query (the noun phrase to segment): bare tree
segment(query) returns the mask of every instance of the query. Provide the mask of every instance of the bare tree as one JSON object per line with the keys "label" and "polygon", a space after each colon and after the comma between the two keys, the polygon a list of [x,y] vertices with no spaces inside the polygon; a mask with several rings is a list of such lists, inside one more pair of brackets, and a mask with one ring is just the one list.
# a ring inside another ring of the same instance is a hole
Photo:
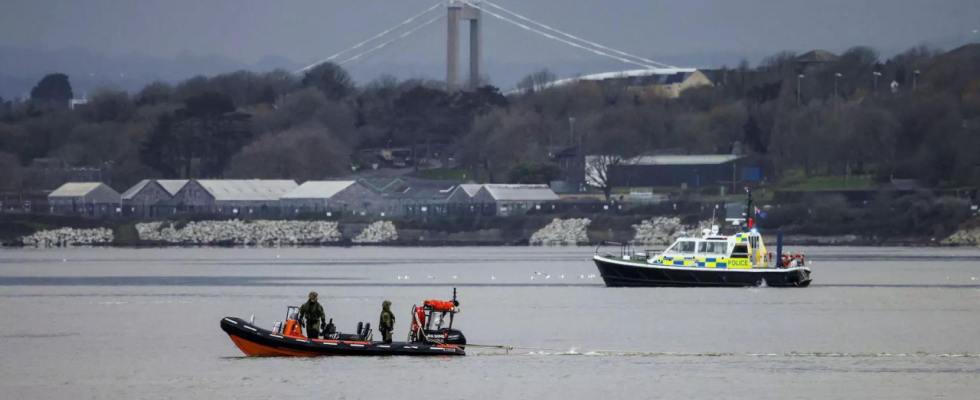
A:
{"label": "bare tree", "polygon": [[288,179],[296,179],[302,181],[323,179],[328,176],[334,176],[349,172],[350,158],[350,149],[334,137],[327,128],[317,124],[309,124],[278,133],[265,136],[245,147],[231,160],[227,176],[237,178]]}
{"label": "bare tree", "polygon": [[477,118],[469,134],[460,141],[458,150],[463,162],[475,171],[482,169],[487,172],[491,182],[497,181],[498,177],[502,177],[514,167],[524,162],[541,162],[546,160],[546,151],[537,135],[540,117],[535,113],[521,110],[510,112],[503,109],[497,109],[482,117]]}
{"label": "bare tree", "polygon": [[581,147],[584,157],[586,184],[601,189],[608,202],[615,186],[624,184],[620,168],[638,163],[643,149],[643,140],[636,131],[624,128],[615,128],[589,133]]}
{"label": "bare tree", "polygon": [[611,193],[617,183],[615,172],[617,168],[624,166],[634,165],[638,162],[638,158],[628,158],[621,155],[609,154],[599,154],[595,155],[585,155],[586,184],[601,189],[607,201],[611,199]]}
{"label": "bare tree", "polygon": [[551,83],[557,80],[556,75],[547,69],[546,68],[530,74],[521,79],[517,85],[517,88],[524,94],[531,94],[539,92],[549,87]]}

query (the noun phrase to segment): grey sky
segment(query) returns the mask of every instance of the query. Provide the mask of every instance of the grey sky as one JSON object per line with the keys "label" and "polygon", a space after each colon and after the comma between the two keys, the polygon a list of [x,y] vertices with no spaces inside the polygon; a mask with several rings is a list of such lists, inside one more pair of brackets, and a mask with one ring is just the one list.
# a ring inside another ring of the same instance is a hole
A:
{"label": "grey sky", "polygon": [[[203,54],[213,53],[251,62],[267,55],[280,55],[300,63],[322,58],[387,28],[436,3],[429,0],[0,0],[0,45],[54,49],[82,47],[114,54],[136,53],[169,58],[185,50]],[[802,51],[817,48],[840,50],[859,43],[889,49],[905,48],[929,40],[968,35],[980,27],[980,0],[496,0],[499,5],[586,38],[644,56],[713,52],[771,52],[783,49]],[[502,62],[543,61],[585,57],[584,53],[489,18],[485,30],[486,59]],[[385,50],[377,58],[397,62],[418,62],[444,58],[445,22],[441,21],[423,30],[396,50]]]}

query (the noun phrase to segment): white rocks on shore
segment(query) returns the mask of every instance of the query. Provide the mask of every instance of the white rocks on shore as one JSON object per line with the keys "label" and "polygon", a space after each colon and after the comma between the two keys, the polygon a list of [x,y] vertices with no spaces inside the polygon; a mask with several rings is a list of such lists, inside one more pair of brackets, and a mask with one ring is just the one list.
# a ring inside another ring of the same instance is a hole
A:
{"label": "white rocks on shore", "polygon": [[391,221],[376,221],[363,230],[359,235],[352,240],[353,243],[382,243],[394,241],[398,239],[397,231],[394,225]]}
{"label": "white rocks on shore", "polygon": [[649,220],[644,220],[638,225],[633,225],[635,232],[633,243],[646,244],[671,245],[678,237],[685,235],[691,235],[700,234],[694,228],[687,226],[681,224],[681,219],[674,217],[656,217]]}
{"label": "white rocks on shore", "polygon": [[278,221],[266,220],[246,221],[232,220],[230,221],[212,221],[190,222],[180,230],[174,229],[173,224],[160,222],[140,223],[135,225],[141,240],[185,244],[201,244],[224,243],[264,245],[281,244],[316,244],[340,241],[341,235],[336,222],[318,221]]}
{"label": "white rocks on shore", "polygon": [[980,227],[976,228],[967,228],[959,230],[949,237],[941,242],[946,245],[959,246],[969,246],[980,247]]}
{"label": "white rocks on shore", "polygon": [[61,228],[62,229],[52,230],[40,231],[28,236],[21,238],[23,244],[27,246],[44,247],[62,247],[76,245],[111,243],[114,239],[112,230],[107,228],[85,229]]}
{"label": "white rocks on shore", "polygon": [[585,218],[580,219],[566,219],[568,220],[555,219],[548,225],[533,234],[528,242],[532,245],[572,245],[588,243],[587,229],[592,220]]}

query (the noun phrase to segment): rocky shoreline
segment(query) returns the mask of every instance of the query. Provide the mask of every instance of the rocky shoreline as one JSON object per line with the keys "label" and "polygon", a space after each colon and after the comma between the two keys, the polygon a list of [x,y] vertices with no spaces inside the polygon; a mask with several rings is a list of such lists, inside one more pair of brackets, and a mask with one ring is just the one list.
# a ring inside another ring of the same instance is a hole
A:
{"label": "rocky shoreline", "polygon": [[113,231],[106,228],[85,229],[59,228],[61,229],[40,231],[28,236],[25,236],[20,239],[24,246],[35,247],[64,247],[76,245],[88,245],[109,244],[114,241]]}
{"label": "rocky shoreline", "polygon": [[949,237],[942,241],[942,245],[957,246],[961,246],[980,247],[980,225],[974,225],[959,230]]}
{"label": "rocky shoreline", "polygon": [[245,245],[272,245],[321,244],[339,241],[341,237],[337,222],[311,221],[266,221],[262,220],[247,222],[236,220],[229,221],[213,221],[191,222],[177,230],[172,223],[165,225],[161,222],[141,223],[135,225],[141,241],[160,242],[175,244],[203,244],[226,243]]}
{"label": "rocky shoreline", "polygon": [[[104,246],[134,247],[207,246],[339,246],[362,245],[413,246],[501,246],[512,245],[557,246],[595,245],[603,241],[629,242],[640,245],[667,246],[680,236],[698,234],[705,224],[686,225],[677,217],[653,217],[632,225],[629,232],[622,223],[612,229],[587,218],[553,219],[548,223],[541,221],[538,229],[491,229],[451,232],[428,229],[399,228],[391,221],[346,224],[333,221],[316,221],[242,220],[188,222],[182,225],[172,222],[147,222],[134,224],[135,236],[125,240],[108,228],[81,229],[65,228],[40,231],[1,245],[33,247]],[[833,236],[785,235],[784,244],[798,246],[980,246],[980,226],[959,231],[945,240],[938,241],[930,238],[911,238],[882,240],[851,235]],[[767,237],[768,241],[774,243],[775,237]]]}

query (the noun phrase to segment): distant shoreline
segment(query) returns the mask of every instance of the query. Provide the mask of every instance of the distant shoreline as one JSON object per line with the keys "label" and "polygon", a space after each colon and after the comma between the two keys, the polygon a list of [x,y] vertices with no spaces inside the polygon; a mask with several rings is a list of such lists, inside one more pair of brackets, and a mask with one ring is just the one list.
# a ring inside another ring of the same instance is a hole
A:
{"label": "distant shoreline", "polygon": [[[704,221],[688,220],[678,217],[618,216],[614,217],[594,215],[583,218],[548,216],[533,216],[463,220],[422,220],[414,221],[392,220],[290,221],[262,220],[240,221],[159,221],[163,224],[131,221],[36,217],[11,218],[0,220],[0,247],[71,247],[83,246],[133,248],[255,247],[340,247],[365,246],[418,247],[473,247],[556,246],[567,245],[596,246],[603,242],[636,243],[637,248],[666,248],[677,236],[697,234]],[[866,235],[812,235],[792,227],[784,231],[783,245],[792,246],[913,247],[973,247],[971,240],[950,240],[946,238],[921,236],[885,237]],[[761,229],[770,247],[776,244],[775,229]],[[574,224],[562,226],[561,221]]]}
{"label": "distant shoreline", "polygon": [[[572,245],[531,245],[527,240],[509,241],[413,240],[414,241],[402,240],[380,243],[355,243],[348,240],[334,242],[310,244],[254,245],[246,245],[229,242],[205,243],[175,243],[146,241],[130,242],[83,244],[64,246],[54,246],[46,248],[93,247],[136,249],[191,248],[301,248],[334,247],[344,248],[357,247],[412,247],[427,248],[450,247],[547,247],[554,248],[579,246],[584,247],[598,247],[602,241],[594,241]],[[924,238],[910,238],[883,240],[855,237],[794,235],[783,237],[783,246],[828,247],[881,247],[904,248],[918,247],[941,248],[969,248],[974,246],[948,244]],[[36,248],[16,241],[0,242],[0,248]],[[663,249],[668,246],[664,244],[653,244],[635,243],[635,247]],[[775,246],[775,237],[767,237],[770,247]]]}

